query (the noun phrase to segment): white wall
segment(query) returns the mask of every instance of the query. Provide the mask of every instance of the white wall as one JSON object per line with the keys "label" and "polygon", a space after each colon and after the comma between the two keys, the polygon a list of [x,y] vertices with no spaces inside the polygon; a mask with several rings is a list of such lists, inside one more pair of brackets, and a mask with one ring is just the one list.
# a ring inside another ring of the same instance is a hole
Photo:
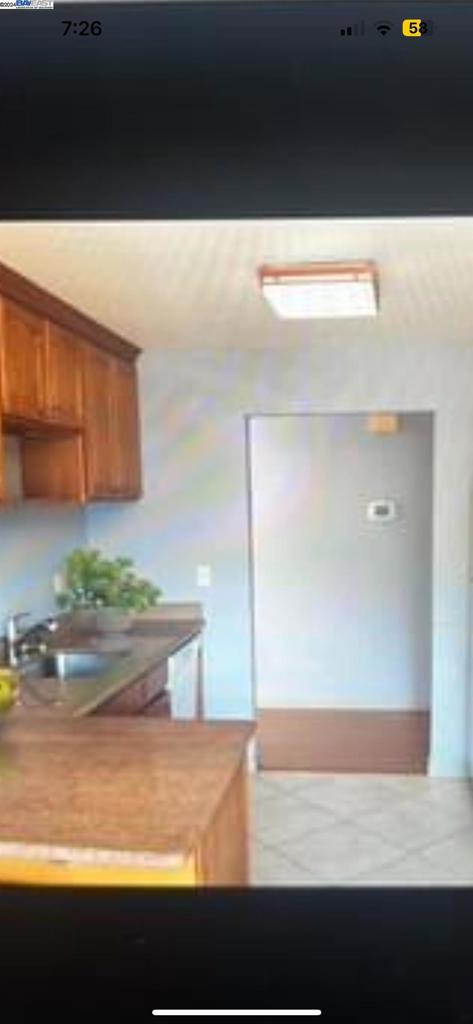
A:
{"label": "white wall", "polygon": [[[401,417],[399,433],[385,435],[369,433],[364,415],[267,416],[250,419],[252,537],[255,617],[256,698],[258,706],[387,709],[429,708],[430,700],[432,509],[432,417],[428,414],[408,414]],[[366,513],[369,501],[390,497],[396,501],[398,516],[390,522],[368,521]]]}
{"label": "white wall", "polygon": [[[378,343],[372,336],[317,343],[315,328],[313,344],[262,351],[159,350],[146,352],[140,361],[146,498],[134,506],[103,507],[88,511],[89,539],[114,551],[129,551],[143,569],[160,582],[169,600],[204,600],[208,619],[206,679],[208,712],[213,715],[244,717],[252,713],[247,516],[244,415],[261,413],[334,412],[388,409],[435,412],[434,479],[432,710],[431,769],[434,774],[463,774],[467,764],[467,716],[469,625],[470,510],[473,458],[473,346],[453,341],[455,332],[441,341],[425,338],[414,343],[399,324],[399,331]],[[212,564],[214,585],[208,593],[195,588],[195,568],[198,563]]]}

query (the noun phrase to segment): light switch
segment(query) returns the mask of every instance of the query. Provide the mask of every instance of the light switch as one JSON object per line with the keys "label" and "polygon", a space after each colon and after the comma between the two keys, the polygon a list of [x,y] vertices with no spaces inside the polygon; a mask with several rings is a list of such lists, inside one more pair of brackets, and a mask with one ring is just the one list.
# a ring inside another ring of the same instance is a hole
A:
{"label": "light switch", "polygon": [[211,587],[211,567],[207,565],[198,565],[197,568],[197,586],[202,587]]}

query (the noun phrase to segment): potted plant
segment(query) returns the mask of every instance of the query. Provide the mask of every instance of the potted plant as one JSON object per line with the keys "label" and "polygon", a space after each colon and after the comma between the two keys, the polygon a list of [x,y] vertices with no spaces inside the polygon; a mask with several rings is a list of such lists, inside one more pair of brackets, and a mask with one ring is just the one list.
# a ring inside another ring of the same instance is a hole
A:
{"label": "potted plant", "polygon": [[138,576],[134,569],[133,561],[128,557],[106,558],[98,549],[76,549],[68,557],[65,564],[63,578],[63,587],[56,597],[58,606],[71,614],[73,625],[81,630],[122,631],[131,627],[133,614],[155,607],[162,591],[149,581]]}

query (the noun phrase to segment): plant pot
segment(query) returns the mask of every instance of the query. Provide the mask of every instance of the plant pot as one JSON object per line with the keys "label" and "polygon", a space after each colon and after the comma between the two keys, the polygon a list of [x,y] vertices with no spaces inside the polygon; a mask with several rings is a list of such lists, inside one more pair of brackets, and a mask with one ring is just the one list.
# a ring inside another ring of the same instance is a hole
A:
{"label": "plant pot", "polygon": [[95,627],[98,632],[106,632],[120,633],[125,632],[131,629],[133,622],[133,614],[125,609],[119,608],[110,608],[99,608],[96,613],[96,623]]}
{"label": "plant pot", "polygon": [[97,610],[93,608],[78,608],[73,610],[70,614],[69,622],[72,629],[77,632],[84,633],[93,633],[96,629]]}

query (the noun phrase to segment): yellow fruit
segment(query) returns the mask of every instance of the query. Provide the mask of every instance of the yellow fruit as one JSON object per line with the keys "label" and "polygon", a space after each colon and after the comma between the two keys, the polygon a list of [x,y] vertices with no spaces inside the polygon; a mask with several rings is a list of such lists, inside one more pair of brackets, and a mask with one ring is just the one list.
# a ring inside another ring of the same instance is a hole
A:
{"label": "yellow fruit", "polygon": [[4,712],[10,710],[15,703],[19,687],[19,681],[18,674],[13,670],[5,668],[0,668],[0,712]]}

